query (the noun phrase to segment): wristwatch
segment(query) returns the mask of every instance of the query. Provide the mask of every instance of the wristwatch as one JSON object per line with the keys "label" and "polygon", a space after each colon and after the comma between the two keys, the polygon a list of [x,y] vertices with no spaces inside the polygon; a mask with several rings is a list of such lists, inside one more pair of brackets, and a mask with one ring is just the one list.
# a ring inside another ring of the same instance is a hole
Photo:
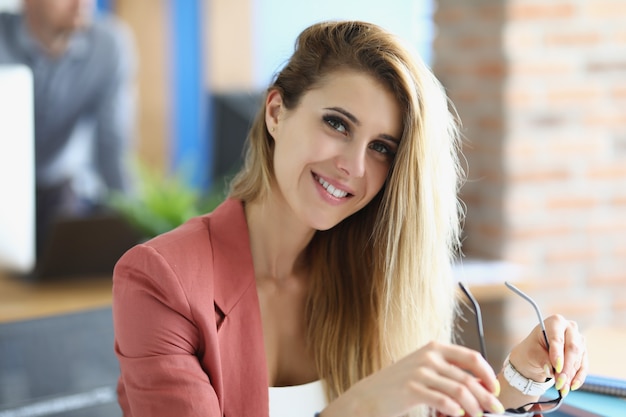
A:
{"label": "wristwatch", "polygon": [[504,362],[503,371],[503,375],[506,381],[514,388],[526,395],[533,396],[539,396],[543,394],[555,384],[554,378],[550,378],[543,382],[537,382],[522,375],[511,363],[508,356],[507,357]]}

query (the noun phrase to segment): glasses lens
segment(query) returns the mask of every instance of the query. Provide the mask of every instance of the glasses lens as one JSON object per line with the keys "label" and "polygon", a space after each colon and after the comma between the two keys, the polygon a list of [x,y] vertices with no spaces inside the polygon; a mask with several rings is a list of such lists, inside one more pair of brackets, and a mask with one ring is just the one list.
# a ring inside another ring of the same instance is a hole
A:
{"label": "glasses lens", "polygon": [[504,414],[494,414],[484,413],[485,417],[489,416],[493,417],[500,416],[512,416],[525,417],[538,416],[556,411],[561,405],[563,401],[563,397],[559,394],[558,398],[529,403],[522,406],[516,409],[507,409]]}
{"label": "glasses lens", "polygon": [[[482,415],[486,417],[511,416],[526,417],[537,416],[551,413],[557,410],[563,402],[563,398],[559,391],[557,398],[530,403],[522,406],[516,409],[507,409],[504,414],[499,414],[485,413]],[[472,304],[476,317],[478,331],[482,354],[486,359],[486,352],[482,322],[482,317],[479,304],[466,286],[459,282],[460,287]],[[543,335],[549,351],[549,344],[546,333],[541,312],[538,306],[533,299],[509,282],[505,282],[507,287],[530,303],[534,309],[542,329]]]}

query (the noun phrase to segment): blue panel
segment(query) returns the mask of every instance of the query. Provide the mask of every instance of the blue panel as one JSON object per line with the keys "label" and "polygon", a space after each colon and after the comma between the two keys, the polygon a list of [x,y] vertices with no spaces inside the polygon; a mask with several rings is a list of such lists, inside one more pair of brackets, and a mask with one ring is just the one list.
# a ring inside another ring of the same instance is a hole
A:
{"label": "blue panel", "polygon": [[201,22],[203,15],[202,0],[169,0],[171,24],[171,61],[173,111],[172,120],[172,170],[184,173],[191,185],[197,186],[201,189],[207,189],[211,181],[212,150],[206,126],[207,108],[208,102],[203,90],[203,74],[202,33]]}
{"label": "blue panel", "polygon": [[100,11],[105,11],[110,12],[114,10],[114,6],[115,0],[97,0],[96,5],[97,10]]}

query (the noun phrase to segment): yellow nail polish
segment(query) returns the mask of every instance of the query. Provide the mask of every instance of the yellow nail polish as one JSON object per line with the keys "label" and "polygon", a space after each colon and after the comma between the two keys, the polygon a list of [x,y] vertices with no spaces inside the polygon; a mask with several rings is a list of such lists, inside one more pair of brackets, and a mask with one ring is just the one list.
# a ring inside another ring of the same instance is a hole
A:
{"label": "yellow nail polish", "polygon": [[465,410],[462,409],[461,408],[457,414],[457,416],[461,417],[465,415]]}
{"label": "yellow nail polish", "polygon": [[571,386],[571,391],[575,391],[579,389],[582,385],[581,381],[579,380],[574,380]]}
{"label": "yellow nail polish", "polygon": [[569,394],[570,390],[570,386],[565,386],[560,392],[562,397],[566,397]]}
{"label": "yellow nail polish", "polygon": [[497,398],[500,394],[501,390],[501,386],[498,380],[496,378],[495,383],[494,394]]}
{"label": "yellow nail polish", "polygon": [[563,363],[563,357],[561,356],[560,355],[557,359],[556,367],[555,368],[557,373],[561,373],[563,369],[564,364]]}
{"label": "yellow nail polish", "polygon": [[496,414],[502,414],[505,412],[505,408],[504,407],[501,403],[497,402],[497,403],[492,404],[492,411]]}
{"label": "yellow nail polish", "polygon": [[556,389],[560,391],[564,386],[566,382],[566,376],[564,375],[559,375],[556,381],[555,385],[555,389]]}
{"label": "yellow nail polish", "polygon": [[552,370],[549,364],[545,364],[543,368],[544,371],[547,377],[550,377],[552,374]]}

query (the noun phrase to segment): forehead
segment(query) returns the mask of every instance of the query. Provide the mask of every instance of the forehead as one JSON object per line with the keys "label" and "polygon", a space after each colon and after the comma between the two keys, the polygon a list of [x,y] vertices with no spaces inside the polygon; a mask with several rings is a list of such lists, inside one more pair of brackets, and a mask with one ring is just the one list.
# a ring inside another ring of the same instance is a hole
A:
{"label": "forehead", "polygon": [[73,9],[78,6],[83,7],[92,7],[95,0],[26,0],[26,2],[30,8],[35,9],[41,13],[56,13],[70,9]]}
{"label": "forehead", "polygon": [[392,92],[381,82],[374,77],[366,73],[352,70],[340,70],[325,75],[320,82],[303,96],[302,103],[306,105],[322,108],[340,107],[350,112],[363,124],[380,129],[380,133],[389,134],[399,139],[402,133],[402,112],[399,102]]}

